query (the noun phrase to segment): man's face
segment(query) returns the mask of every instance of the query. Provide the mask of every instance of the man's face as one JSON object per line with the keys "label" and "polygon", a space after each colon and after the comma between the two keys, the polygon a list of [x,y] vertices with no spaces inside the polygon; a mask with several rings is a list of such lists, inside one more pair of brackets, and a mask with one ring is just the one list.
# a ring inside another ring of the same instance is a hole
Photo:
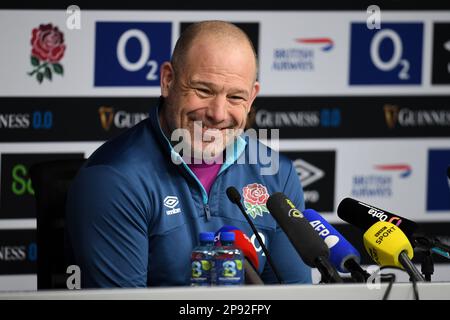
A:
{"label": "man's face", "polygon": [[207,150],[207,154],[211,154],[216,157],[220,155],[226,146],[230,143],[241,133],[245,126],[248,113],[259,90],[259,85],[255,80],[256,69],[254,56],[248,44],[244,45],[228,44],[223,41],[216,42],[204,36],[198,39],[188,52],[183,65],[176,73],[171,64],[167,63],[161,67],[161,81],[162,95],[165,99],[166,104],[160,117],[161,124],[166,133],[170,135],[175,129],[185,129],[190,135],[191,151],[198,155]]}

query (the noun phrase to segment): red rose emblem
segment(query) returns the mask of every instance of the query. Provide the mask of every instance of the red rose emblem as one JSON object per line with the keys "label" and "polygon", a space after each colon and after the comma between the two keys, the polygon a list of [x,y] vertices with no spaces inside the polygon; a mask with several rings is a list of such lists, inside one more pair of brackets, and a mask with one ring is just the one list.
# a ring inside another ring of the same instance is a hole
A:
{"label": "red rose emblem", "polygon": [[248,185],[243,188],[243,195],[245,199],[245,201],[253,205],[262,205],[266,204],[267,200],[268,200],[269,196],[268,192],[265,186],[262,185],[257,183],[253,183],[253,184]]}
{"label": "red rose emblem", "polygon": [[34,28],[32,31],[31,46],[32,44],[31,59],[31,64],[34,69],[27,74],[30,76],[36,76],[37,81],[41,84],[44,79],[52,80],[53,73],[63,75],[64,70],[62,65],[58,62],[63,58],[65,52],[66,46],[64,43],[64,35],[57,27],[50,24],[41,24],[38,28]]}
{"label": "red rose emblem", "polygon": [[50,24],[45,25],[41,24],[38,28],[34,28],[32,31],[32,37],[31,41],[32,49],[32,55],[38,58],[43,61],[56,62],[60,61],[63,56],[65,51],[64,36],[62,32],[57,27]]}

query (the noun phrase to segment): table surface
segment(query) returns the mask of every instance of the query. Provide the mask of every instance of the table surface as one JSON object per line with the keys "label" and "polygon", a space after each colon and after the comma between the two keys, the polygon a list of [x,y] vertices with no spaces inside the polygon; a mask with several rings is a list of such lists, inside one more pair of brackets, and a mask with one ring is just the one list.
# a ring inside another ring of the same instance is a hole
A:
{"label": "table surface", "polygon": [[[73,290],[56,290],[24,291],[20,292],[14,291],[0,293],[0,299],[76,299],[87,300],[91,299],[150,300],[267,300],[342,300],[350,299],[361,300],[381,300],[387,288],[387,283],[369,285],[365,284],[349,284],[292,285],[243,286],[235,287],[210,287],[202,288],[194,287],[147,288],[127,289],[95,289]],[[433,283],[418,283],[417,287],[420,300],[450,300],[450,282],[435,282]],[[414,299],[413,283],[394,283],[388,298],[390,300],[409,300]]]}

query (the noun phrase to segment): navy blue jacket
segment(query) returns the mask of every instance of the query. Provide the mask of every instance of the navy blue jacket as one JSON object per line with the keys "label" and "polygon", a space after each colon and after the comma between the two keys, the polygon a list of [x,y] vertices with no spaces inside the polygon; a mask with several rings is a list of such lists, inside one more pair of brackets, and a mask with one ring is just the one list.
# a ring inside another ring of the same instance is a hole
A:
{"label": "navy blue jacket", "polygon": [[[104,144],[89,158],[74,180],[68,196],[66,215],[67,237],[73,249],[75,262],[81,269],[82,287],[134,287],[190,285],[190,253],[198,241],[199,232],[206,231],[215,232],[224,225],[231,225],[240,229],[250,237],[259,255],[259,270],[265,283],[277,283],[274,275],[251,229],[236,205],[232,204],[227,197],[226,189],[232,185],[243,195],[243,203],[263,239],[282,278],[285,283],[311,283],[311,269],[306,266],[269,213],[264,203],[270,194],[281,191],[287,195],[299,209],[304,210],[303,194],[298,176],[289,159],[279,154],[279,171],[272,175],[261,175],[262,163],[241,163],[244,157],[249,158],[249,138],[238,137],[235,154],[224,163],[208,195],[197,178],[185,163],[175,165],[170,156],[178,156],[161,130],[158,118],[158,108],[151,109],[149,118]],[[268,152],[275,152],[257,141],[258,147]]]}

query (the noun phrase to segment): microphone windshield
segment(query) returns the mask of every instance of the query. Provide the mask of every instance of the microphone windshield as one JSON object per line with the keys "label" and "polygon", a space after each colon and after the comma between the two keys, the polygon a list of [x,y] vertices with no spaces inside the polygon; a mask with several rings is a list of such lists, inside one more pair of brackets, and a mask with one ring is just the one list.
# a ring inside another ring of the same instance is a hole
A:
{"label": "microphone windshield", "polygon": [[240,203],[241,197],[240,193],[237,191],[235,187],[228,187],[226,191],[226,193],[228,197],[231,202],[236,204]]}
{"label": "microphone windshield", "polygon": [[418,225],[414,222],[405,218],[356,200],[349,198],[345,198],[340,203],[337,210],[337,215],[343,220],[365,231],[378,221],[384,221],[389,222],[401,228],[401,229],[411,240],[413,235],[418,228]]}
{"label": "microphone windshield", "polygon": [[330,250],[330,261],[339,272],[346,273],[350,272],[344,265],[349,259],[353,259],[356,263],[360,264],[360,260],[361,260],[359,252],[331,225],[318,213],[312,209],[307,209],[303,211],[305,217],[310,223],[313,228],[324,241]]}
{"label": "microphone windshield", "polygon": [[363,238],[364,245],[368,253],[377,264],[381,266],[394,266],[402,268],[403,267],[399,260],[399,256],[402,251],[406,251],[409,259],[413,259],[413,249],[408,239],[401,229],[391,223],[382,221],[378,221],[365,232]]}
{"label": "microphone windshield", "polygon": [[282,193],[278,192],[271,195],[266,204],[269,211],[278,224],[285,233],[304,262],[311,267],[316,267],[316,259],[320,257],[324,257],[328,259],[330,253],[328,247],[322,239],[316,232],[298,209],[296,209],[293,203]]}
{"label": "microphone windshield", "polygon": [[228,226],[224,226],[216,232],[216,239],[220,242],[220,234],[223,232],[230,232],[234,233],[235,237],[234,245],[241,250],[244,255],[251,263],[255,269],[258,269],[259,263],[258,255],[251,241],[246,234],[239,229],[233,226]]}

